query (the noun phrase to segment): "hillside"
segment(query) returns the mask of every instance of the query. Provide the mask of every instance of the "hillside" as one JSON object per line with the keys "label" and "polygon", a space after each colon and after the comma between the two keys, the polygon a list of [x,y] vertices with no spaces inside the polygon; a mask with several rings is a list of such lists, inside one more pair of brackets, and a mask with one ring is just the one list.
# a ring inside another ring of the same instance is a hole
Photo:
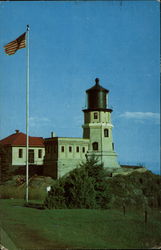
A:
{"label": "hillside", "polygon": [[[85,248],[128,249],[139,249],[160,248],[160,232],[161,228],[160,217],[161,215],[159,209],[161,206],[161,176],[156,175],[145,169],[139,169],[137,168],[132,171],[128,169],[124,169],[117,171],[110,177],[106,175],[105,180],[108,192],[108,199],[109,201],[107,209],[46,209],[40,210],[33,206],[29,208],[24,206],[24,201],[20,198],[24,198],[25,190],[25,181],[24,176],[14,176],[12,180],[8,181],[3,185],[1,185],[2,193],[2,198],[13,198],[9,199],[1,200],[1,212],[5,215],[2,219],[4,233],[2,239],[2,243],[10,249],[14,249],[11,245],[11,243],[21,248],[25,246],[29,249],[38,249],[43,248],[48,249],[59,248],[63,249],[68,248],[75,248],[80,249]],[[37,176],[32,176],[29,181],[29,196],[32,204],[35,205],[39,202],[44,203],[45,197],[47,196],[46,187],[50,185],[55,186],[66,180],[66,176],[58,182],[49,177]],[[73,171],[69,176],[73,176]],[[99,179],[100,175],[95,176]],[[80,179],[75,180],[79,183]],[[11,237],[8,241],[8,235]],[[15,198],[19,198],[17,201]]]}
{"label": "hillside", "polygon": [[147,170],[144,168],[137,168],[139,169],[129,170],[125,170],[119,173],[118,172],[114,173],[112,178],[108,178],[107,183],[109,189],[112,197],[111,201],[111,205],[112,207],[116,207],[122,205],[141,207],[147,207],[156,208],[161,207],[161,176],[153,174],[152,172]]}
{"label": "hillside", "polygon": [[[111,176],[106,176],[106,183],[108,191],[108,195],[110,196],[110,201],[107,207],[116,208],[121,206],[142,207],[146,207],[157,208],[161,207],[161,176],[156,175],[149,171],[145,168],[131,168],[122,167],[121,169],[115,170]],[[29,199],[40,200],[44,200],[47,195],[46,187],[54,185],[55,181],[50,177],[38,176],[34,176],[29,179]],[[25,190],[25,176],[13,176],[11,180],[0,186],[2,198],[24,198]]]}

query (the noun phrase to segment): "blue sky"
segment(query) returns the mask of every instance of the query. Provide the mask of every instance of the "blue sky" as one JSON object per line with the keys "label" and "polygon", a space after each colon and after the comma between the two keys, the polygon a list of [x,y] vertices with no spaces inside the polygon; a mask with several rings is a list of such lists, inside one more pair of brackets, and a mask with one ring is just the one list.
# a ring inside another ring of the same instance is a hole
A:
{"label": "blue sky", "polygon": [[83,114],[82,109],[85,105],[85,90],[92,86],[96,77],[100,77],[100,84],[110,90],[109,97],[109,105],[113,107],[112,120],[114,125],[113,136],[120,164],[135,164],[142,163],[154,172],[159,173],[160,145],[160,112],[159,108],[160,104],[160,32],[159,1],[121,1],[99,1],[87,2],[83,1],[63,2],[48,1],[34,2],[6,2],[0,2],[0,72],[1,78],[0,93],[0,112],[1,116],[0,133],[0,139],[14,133],[15,128],[25,133],[25,107],[26,61],[26,49],[19,50],[15,55],[7,56],[3,50],[3,46],[25,32],[27,23],[30,25],[30,135],[35,136],[50,137],[51,130],[55,132],[57,136],[76,137],[82,137]]}

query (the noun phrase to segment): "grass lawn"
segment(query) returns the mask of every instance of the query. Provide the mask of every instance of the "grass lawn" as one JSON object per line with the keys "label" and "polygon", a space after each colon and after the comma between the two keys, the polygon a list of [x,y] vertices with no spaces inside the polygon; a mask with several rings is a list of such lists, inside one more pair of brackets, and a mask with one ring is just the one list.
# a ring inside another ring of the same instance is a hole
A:
{"label": "grass lawn", "polygon": [[[144,224],[144,214],[140,211],[128,211],[124,217],[122,210],[107,210],[76,209],[38,210],[38,209],[23,207],[23,200],[1,200],[0,203],[1,222],[3,230],[17,247],[17,249],[31,249],[38,250],[42,249],[49,250],[61,248],[107,248],[105,249],[114,248],[126,249],[135,248],[149,248],[156,245],[161,242],[161,213],[158,211],[152,211],[148,213],[148,223]],[[2,243],[5,243],[9,250],[15,250],[10,246],[10,242],[6,240],[5,233],[2,233]]]}

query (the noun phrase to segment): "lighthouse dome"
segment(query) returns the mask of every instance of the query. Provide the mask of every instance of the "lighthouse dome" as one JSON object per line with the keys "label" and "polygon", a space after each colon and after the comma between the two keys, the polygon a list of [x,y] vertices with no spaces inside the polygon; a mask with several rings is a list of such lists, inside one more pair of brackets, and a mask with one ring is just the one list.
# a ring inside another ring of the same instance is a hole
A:
{"label": "lighthouse dome", "polygon": [[106,101],[106,94],[110,91],[102,87],[99,83],[99,78],[96,78],[95,80],[96,84],[92,87],[90,89],[86,90],[88,103],[88,109],[106,109],[107,104]]}

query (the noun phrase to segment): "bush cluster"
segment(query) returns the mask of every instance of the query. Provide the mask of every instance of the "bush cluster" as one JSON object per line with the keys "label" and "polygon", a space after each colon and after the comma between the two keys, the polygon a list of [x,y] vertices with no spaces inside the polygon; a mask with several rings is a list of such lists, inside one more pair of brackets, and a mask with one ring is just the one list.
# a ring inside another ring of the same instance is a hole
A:
{"label": "bush cluster", "polygon": [[[25,197],[26,191],[25,186],[21,188],[21,187],[18,186],[0,185],[0,198],[3,199],[24,199],[25,201]],[[34,188],[29,187],[29,200],[39,200],[43,201],[45,199],[46,195],[46,190],[42,188],[38,187]]]}
{"label": "bush cluster", "polygon": [[110,200],[110,194],[108,188],[106,184],[106,177],[103,165],[98,163],[97,158],[92,157],[85,162],[81,164],[80,167],[75,169],[69,173],[69,175],[58,180],[56,182],[52,187],[50,192],[45,200],[45,206],[50,209],[53,208],[107,208]]}
{"label": "bush cluster", "polygon": [[111,208],[133,207],[140,208],[150,207],[153,208],[161,208],[161,177],[150,172],[149,170],[144,173],[134,172],[127,175],[117,175],[113,177],[107,177],[108,173],[104,169],[102,164],[99,164],[96,158],[92,157],[92,158],[81,164],[79,168],[77,168],[70,172],[68,176],[62,178],[56,181],[48,195],[45,201],[45,206],[50,209],[51,208],[104,208],[102,209]]}
{"label": "bush cluster", "polygon": [[149,170],[144,173],[134,172],[128,175],[119,175],[115,176],[107,181],[107,185],[110,192],[112,196],[111,204],[109,204],[113,207],[119,207],[123,205],[135,207],[146,207],[157,208],[161,207],[161,176],[153,174]]}

